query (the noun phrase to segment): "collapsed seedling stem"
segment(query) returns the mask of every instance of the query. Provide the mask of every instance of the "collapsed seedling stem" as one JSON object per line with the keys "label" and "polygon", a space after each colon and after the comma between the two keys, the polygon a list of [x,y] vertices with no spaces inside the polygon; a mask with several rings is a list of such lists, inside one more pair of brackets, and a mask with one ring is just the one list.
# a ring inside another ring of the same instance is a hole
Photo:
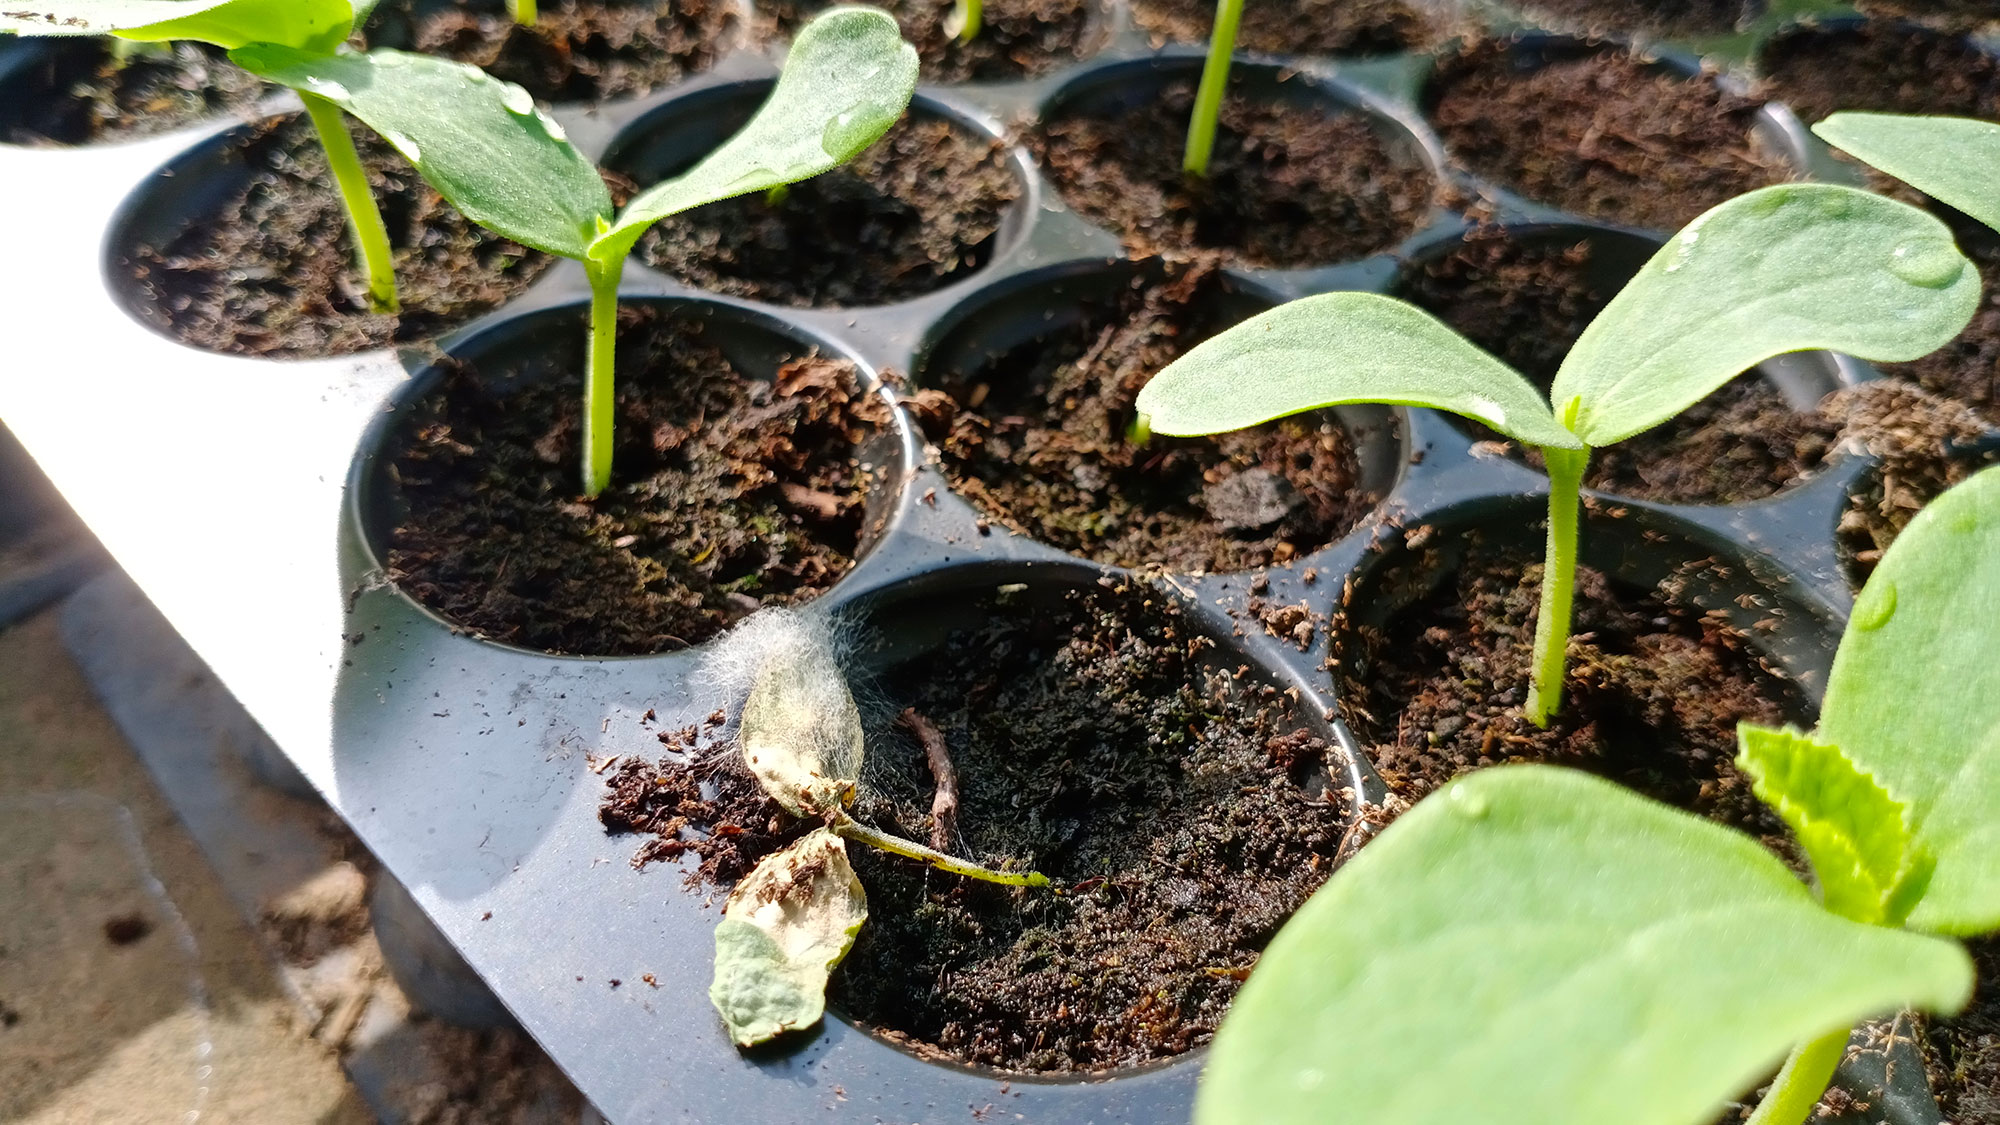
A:
{"label": "collapsed seedling stem", "polygon": [[856,821],[843,811],[833,814],[830,825],[835,833],[845,838],[887,852],[923,862],[948,873],[997,884],[1033,887],[1045,887],[1049,885],[1047,877],[1035,871],[1019,872],[1000,871],[957,858],[915,842],[885,833]]}

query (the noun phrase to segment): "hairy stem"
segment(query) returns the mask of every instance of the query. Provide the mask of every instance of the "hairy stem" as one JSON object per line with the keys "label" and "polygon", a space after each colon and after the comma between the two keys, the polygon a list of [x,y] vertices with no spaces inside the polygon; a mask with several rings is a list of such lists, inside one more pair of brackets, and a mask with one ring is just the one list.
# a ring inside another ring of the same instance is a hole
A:
{"label": "hairy stem", "polygon": [[960,43],[969,43],[975,39],[982,27],[983,11],[983,0],[956,0],[954,10],[946,26],[947,33],[954,35]]}
{"label": "hairy stem", "polygon": [[1532,659],[1532,678],[1524,715],[1538,727],[1546,727],[1560,706],[1571,620],[1578,541],[1579,492],[1589,456],[1588,450],[1543,449],[1550,482],[1547,546]]}
{"label": "hairy stem", "polygon": [[297,91],[319,136],[357,244],[357,258],[366,280],[371,311],[394,314],[400,310],[390,240],[352,139],[338,107],[331,101],[303,90]]}
{"label": "hairy stem", "polygon": [[536,0],[508,0],[510,10],[516,23],[525,26],[532,26],[538,18]]}
{"label": "hairy stem", "polygon": [[590,339],[582,420],[583,476],[584,495],[589,499],[600,495],[610,482],[614,441],[615,359],[618,301],[624,258],[620,256],[609,262],[585,262],[591,290]]}
{"label": "hairy stem", "polygon": [[1773,1081],[1766,1096],[1745,1125],[1803,1125],[1827,1088],[1849,1041],[1850,1029],[1844,1027],[1796,1047]]}
{"label": "hairy stem", "polygon": [[1185,173],[1198,177],[1207,177],[1222,100],[1225,93],[1244,0],[1217,0],[1216,19],[1193,109],[1185,145],[1183,167]]}
{"label": "hairy stem", "polygon": [[835,833],[845,838],[888,852],[924,862],[949,873],[1004,885],[1046,887],[1049,880],[1037,872],[1003,872],[961,860],[912,841],[880,832],[856,821],[844,813],[840,813],[831,825]]}

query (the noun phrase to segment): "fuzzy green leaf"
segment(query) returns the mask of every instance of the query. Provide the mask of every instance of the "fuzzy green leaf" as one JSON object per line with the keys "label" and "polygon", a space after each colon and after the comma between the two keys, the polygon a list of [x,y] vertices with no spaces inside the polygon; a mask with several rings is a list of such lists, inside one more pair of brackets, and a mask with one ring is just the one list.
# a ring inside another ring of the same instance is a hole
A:
{"label": "fuzzy green leaf", "polygon": [[1974,119],[1847,112],[1836,114],[1811,127],[1823,140],[1991,227],[2000,229],[2000,164],[2000,124]]}
{"label": "fuzzy green leaf", "polygon": [[1970,998],[1974,967],[1958,943],[1842,919],[1821,908],[1805,886],[1750,838],[1649,801],[1598,778],[1548,766],[1490,768],[1454,782],[1406,813],[1317,892],[1271,943],[1219,1030],[1196,1104],[1201,1125],[1366,1122],[1406,1125],[1682,1125],[1712,1119],[1725,1101],[1753,1086],[1795,1044],[1904,1005],[1954,1012]]}
{"label": "fuzzy green leaf", "polygon": [[2000,468],[1989,468],[1946,492],[1917,515],[1884,555],[1856,602],[1833,664],[1816,737],[1836,745],[1907,804],[1917,840],[1937,856],[1929,888],[1908,919],[1914,927],[1958,934],[1983,933],[2000,927],[2000,720]]}
{"label": "fuzzy green leaf", "polygon": [[581,260],[600,226],[612,214],[612,201],[598,171],[565,137],[562,130],[521,87],[491,78],[479,68],[434,57],[388,50],[322,56],[258,45],[231,52],[238,65],[269,80],[326,98],[376,130],[414,164],[426,180],[471,220],[527,246]]}
{"label": "fuzzy green leaf", "polygon": [[1168,435],[1197,435],[1234,430],[1298,412],[1339,404],[1365,402],[1435,407],[1473,418],[1503,433],[1538,446],[1579,449],[1576,439],[1556,421],[1538,390],[1522,376],[1418,308],[1381,295],[1341,291],[1297,300],[1272,309],[1205,341],[1155,375],[1138,394],[1137,409],[1149,429]]}
{"label": "fuzzy green leaf", "polygon": [[750,1046],[816,1022],[824,1012],[825,990],[832,969],[845,957],[867,916],[866,895],[847,858],[844,841],[823,827],[764,859],[732,892],[716,934],[716,963],[709,996],[739,1045]]}
{"label": "fuzzy green leaf", "polygon": [[1550,397],[1560,416],[1576,401],[1573,431],[1592,448],[1622,440],[1670,419],[1746,369],[1781,353],[1824,348],[1882,361],[1905,361],[1927,354],[1959,334],[1980,302],[1980,279],[1940,221],[1916,208],[1866,192],[1825,184],[1785,184],[1754,191],[1721,204],[1694,220],[1654,256],[1591,323],[1564,360]]}
{"label": "fuzzy green leaf", "polygon": [[355,13],[347,0],[25,0],[19,9],[0,11],[0,31],[28,35],[114,35],[137,41],[199,40],[231,49],[253,43],[271,43],[323,53],[335,49],[350,33]]}
{"label": "fuzzy green leaf", "polygon": [[1873,924],[1900,925],[1925,888],[1935,860],[1912,836],[1904,805],[1836,748],[1791,729],[1773,729],[1740,723],[1738,766],[1753,778],[1755,795],[1774,808],[1796,834],[1813,863],[1826,908],[1844,917]]}
{"label": "fuzzy green leaf", "polygon": [[894,18],[876,8],[834,8],[814,18],[796,36],[773,92],[750,122],[693,168],[638,195],[591,249],[591,257],[601,262],[622,258],[654,222],[697,206],[804,180],[843,165],[878,140],[904,113],[914,93],[918,70],[917,51],[903,40]]}

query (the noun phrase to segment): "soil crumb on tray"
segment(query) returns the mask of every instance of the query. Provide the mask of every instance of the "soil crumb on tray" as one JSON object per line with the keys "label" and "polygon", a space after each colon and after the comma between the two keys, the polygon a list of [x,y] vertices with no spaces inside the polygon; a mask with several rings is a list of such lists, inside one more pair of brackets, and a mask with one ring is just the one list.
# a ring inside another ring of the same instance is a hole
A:
{"label": "soil crumb on tray", "polygon": [[1225,278],[1208,267],[1188,267],[1154,284],[1140,279],[1085,306],[1081,319],[969,370],[933,372],[911,403],[956,489],[1009,528],[1096,561],[1123,566],[1157,565],[1176,571],[1235,572],[1287,561],[1335,540],[1374,507],[1377,498],[1361,490],[1353,438],[1328,415],[1314,413],[1212,438],[1155,437],[1141,447],[1128,439],[1137,393],[1158,370],[1230,324]]}
{"label": "soil crumb on tray", "polygon": [[1549,25],[1599,35],[1618,37],[1641,31],[1657,36],[1694,36],[1730,34],[1760,17],[1766,6],[1763,0],[1527,0],[1522,8],[1544,18]]}
{"label": "soil crumb on tray", "polygon": [[[1326,788],[1327,743],[1281,718],[1284,696],[1201,663],[1210,643],[1149,589],[1091,590],[1000,616],[887,676],[876,686],[897,710],[911,706],[941,732],[959,780],[959,851],[980,862],[1032,867],[1053,880],[1048,891],[1019,890],[959,879],[855,844],[847,849],[869,896],[870,918],[829,990],[833,1010],[935,1056],[1014,1070],[1068,1073],[1137,1065],[1206,1043],[1257,955],[1286,918],[1331,874],[1347,828],[1347,794]],[[696,763],[628,764],[614,781],[602,814],[605,824],[689,837],[706,876],[726,878],[812,826],[788,821],[744,776],[732,747],[709,746]],[[871,740],[856,818],[910,838],[927,840],[935,782],[922,747],[900,728]],[[706,801],[657,794],[691,790],[696,772],[715,782]]]}
{"label": "soil crumb on tray", "polygon": [[1948,115],[1987,118],[2000,117],[2000,61],[1965,37],[1944,34],[1903,24],[1873,22],[1854,27],[1794,29],[1776,37],[1762,51],[1760,65],[1769,95],[1790,105],[1802,122],[1813,123],[1841,110]]}
{"label": "soil crumb on tray", "polygon": [[[881,468],[860,460],[859,446],[889,420],[887,403],[856,386],[852,365],[818,358],[799,358],[779,368],[774,384],[749,379],[708,339],[700,321],[641,305],[620,310],[616,437],[611,486],[595,501],[580,499],[580,370],[568,351],[452,367],[441,386],[422,401],[389,452],[407,514],[393,532],[387,556],[388,575],[402,590],[455,623],[492,639],[548,651],[606,656],[672,650],[700,642],[761,605],[800,603],[827,589],[848,571],[864,537],[865,499]],[[580,317],[570,329],[580,349],[586,329]]]}
{"label": "soil crumb on tray", "polygon": [[[918,51],[923,79],[932,82],[998,81],[1032,76],[1083,58],[1096,49],[1103,37],[1096,27],[1098,11],[1094,0],[988,0],[982,7],[981,29],[970,43],[961,42],[946,26],[955,10],[951,0],[883,0],[878,5],[896,18],[905,37]],[[766,35],[792,36],[810,17],[833,5],[832,0],[777,0],[755,6]]]}
{"label": "soil crumb on tray", "polygon": [[775,203],[762,192],[714,203],[662,220],[642,240],[637,250],[643,261],[706,290],[794,306],[870,306],[908,299],[935,290],[984,266],[992,257],[1003,215],[1021,192],[1001,142],[975,135],[936,117],[908,117],[848,165],[794,185]]}
{"label": "soil crumb on tray", "polygon": [[1971,1006],[1952,1020],[1924,1016],[1923,1048],[1930,1086],[1946,1119],[1958,1125],[2000,1125],[2000,938],[1988,937],[1966,942],[1977,968],[1977,983]]}
{"label": "soil crumb on tray", "polygon": [[17,40],[0,37],[0,58],[33,52],[35,61],[13,72],[0,87],[0,143],[27,145],[75,145],[156,135],[229,113],[248,113],[267,88],[261,81],[230,62],[222,48],[191,42],[164,44],[122,44],[122,60],[105,39]]}
{"label": "soil crumb on tray", "polygon": [[1218,255],[1247,266],[1285,268],[1332,264],[1364,257],[1394,246],[1427,219],[1435,186],[1431,174],[1411,156],[1396,155],[1363,117],[1321,102],[1248,93],[1238,81],[1224,100],[1208,177],[1192,181],[1182,170],[1183,146],[1195,88],[1193,81],[1177,81],[1116,115],[1081,111],[1047,122],[1037,142],[1041,161],[1072,208],[1116,232],[1135,254]]}
{"label": "soil crumb on tray", "polygon": [[446,332],[520,294],[552,260],[472,224],[433,191],[407,162],[365,128],[353,132],[391,240],[402,311],[390,316],[367,311],[365,281],[355,260],[347,214],[327,171],[324,153],[309,123],[300,115],[270,120],[247,134],[240,157],[251,174],[243,188],[160,244],[141,244],[124,251],[121,265],[148,302],[140,308],[145,320],[188,345],[216,351],[279,358],[319,358],[420,340]]}
{"label": "soil crumb on tray", "polygon": [[[1316,54],[1369,56],[1426,50],[1445,35],[1432,12],[1401,0],[1273,0],[1245,6],[1238,29],[1237,49],[1284,55]],[[1213,28],[1216,5],[1208,0],[1135,0],[1133,19],[1158,42],[1207,44]]]}
{"label": "soil crumb on tray", "polygon": [[1509,43],[1490,41],[1474,45],[1440,63],[1435,81],[1431,117],[1452,156],[1474,172],[1529,199],[1597,219],[1662,230],[1675,230],[1718,203],[1753,189],[1793,178],[1792,170],[1778,154],[1767,151],[1751,132],[1761,100],[1727,92],[1714,82],[1654,72],[1638,59],[1615,49],[1542,63],[1517,53]]}
{"label": "soil crumb on tray", "polygon": [[364,37],[371,46],[388,46],[470,63],[546,102],[586,102],[638,96],[709,68],[731,44],[739,20],[726,0],[541,0],[535,25],[526,28],[513,21],[503,0],[460,0],[444,5],[407,2],[383,3],[365,25]]}

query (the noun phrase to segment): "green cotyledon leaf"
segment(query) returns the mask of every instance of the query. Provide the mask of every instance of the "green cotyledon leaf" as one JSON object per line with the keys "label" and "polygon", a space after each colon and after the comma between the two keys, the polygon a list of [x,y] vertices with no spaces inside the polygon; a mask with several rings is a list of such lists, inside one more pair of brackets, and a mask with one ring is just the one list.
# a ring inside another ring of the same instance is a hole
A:
{"label": "green cotyledon leaf", "polygon": [[1402,1125],[1697,1125],[1760,1081],[1794,1045],[1904,1005],[1951,1013],[1968,1001],[1974,977],[1970,957],[1953,941],[1843,919],[1822,908],[1807,887],[1753,840],[1580,772],[1545,766],[1501,766],[1453,781],[1401,817],[1334,875],[1275,937],[1228,1013],[1211,1050],[1195,1111],[1199,1125],[1378,1122]]}
{"label": "green cotyledon leaf", "polygon": [[1827,909],[1858,922],[1899,926],[1926,889],[1935,859],[1913,836],[1904,807],[1874,778],[1860,769],[1837,748],[1790,729],[1772,729],[1745,723],[1738,726],[1740,750],[1736,763],[1753,779],[1755,795],[1775,809],[1795,833],[1811,859]]}
{"label": "green cotyledon leaf", "polygon": [[113,35],[137,41],[199,40],[231,49],[254,43],[270,43],[323,53],[331,51],[349,35],[355,15],[349,0],[23,0],[0,11],[0,31],[26,35]]}
{"label": "green cotyledon leaf", "polygon": [[1964,118],[1844,112],[1833,115],[1813,126],[1812,131],[1830,144],[1993,228],[2000,229],[2000,123]]}
{"label": "green cotyledon leaf", "polygon": [[867,916],[866,894],[848,862],[844,842],[829,829],[820,828],[760,862],[733,890],[716,933],[716,960],[709,998],[739,1045],[751,1046],[815,1023],[824,1012],[826,986],[833,968],[845,957]]}

